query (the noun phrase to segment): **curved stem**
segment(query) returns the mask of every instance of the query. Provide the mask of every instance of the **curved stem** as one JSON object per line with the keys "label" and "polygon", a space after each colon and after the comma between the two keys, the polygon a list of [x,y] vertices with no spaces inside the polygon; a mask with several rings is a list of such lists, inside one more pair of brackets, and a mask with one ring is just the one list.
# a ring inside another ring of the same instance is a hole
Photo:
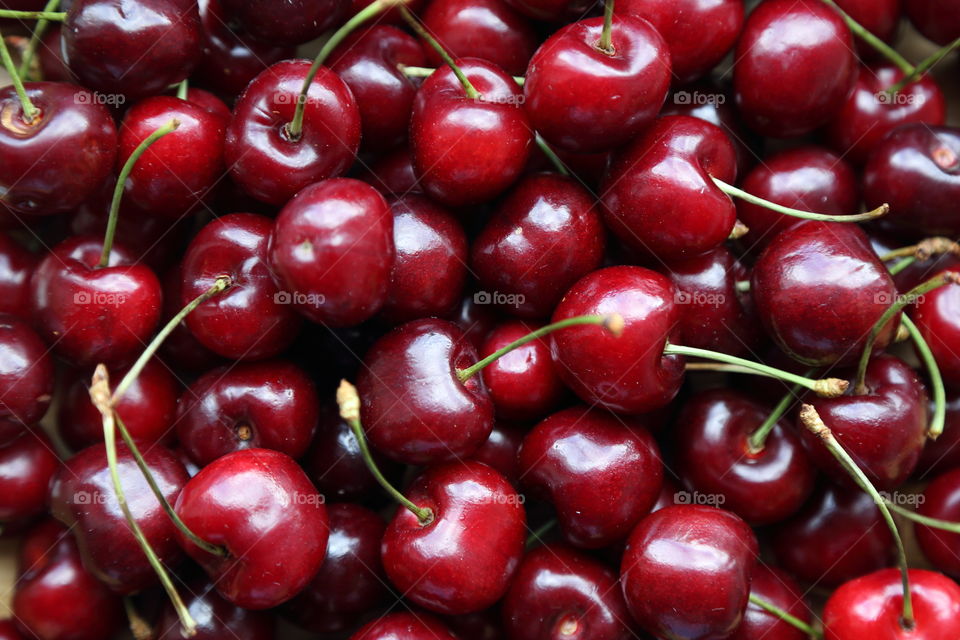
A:
{"label": "curved stem", "polygon": [[897,549],[903,589],[903,608],[901,624],[908,630],[914,626],[912,599],[908,571],[909,570],[905,548],[897,526],[890,513],[885,500],[827,427],[813,406],[805,403],[800,410],[800,418],[805,427],[818,437],[859,486],[873,498],[894,538]]}
{"label": "curved stem", "polygon": [[527,548],[531,547],[541,540],[543,536],[553,528],[557,523],[556,518],[551,518],[535,530],[533,530],[527,538],[526,543]]}
{"label": "curved stem", "polygon": [[711,176],[714,183],[725,193],[729,196],[741,199],[752,204],[766,208],[781,214],[804,219],[832,222],[853,223],[871,220],[881,217],[889,212],[889,207],[886,203],[870,211],[858,214],[842,215],[820,214],[783,206],[756,196],[731,185],[717,178]]}
{"label": "curved stem", "polygon": [[922,61],[909,72],[905,72],[905,77],[885,91],[892,94],[901,90],[918,79],[927,71],[960,45],[960,37],[940,49],[930,56]]}
{"label": "curved stem", "polygon": [[97,266],[102,268],[108,266],[114,240],[118,218],[120,205],[126,181],[138,160],[149,147],[159,139],[175,130],[179,125],[179,121],[173,119],[152,133],[137,146],[124,164],[117,178],[112,197],[100,260]]}
{"label": "curved stem", "polygon": [[960,522],[949,521],[925,516],[914,511],[905,508],[885,498],[886,506],[891,510],[909,520],[928,527],[946,531],[948,532],[960,534]]}
{"label": "curved stem", "polygon": [[[35,55],[38,47],[50,23],[47,19],[41,19],[35,26],[28,44],[22,56],[21,63],[17,75],[23,79],[27,78],[29,74],[29,69]],[[60,3],[60,0],[48,0],[43,11],[48,12],[55,12]]]}
{"label": "curved stem", "polygon": [[458,371],[457,376],[461,382],[465,382],[482,369],[508,353],[526,344],[558,330],[574,326],[587,325],[598,325],[604,327],[618,337],[622,331],[624,322],[622,317],[618,314],[611,315],[586,315],[569,318],[549,324],[531,332],[501,348],[475,363],[469,367]]}
{"label": "curved stem", "polygon": [[38,112],[26,92],[23,82],[13,61],[3,35],[0,31],[0,59],[13,84],[16,93],[20,101],[23,112],[23,121],[28,124],[34,122]]}
{"label": "curved stem", "polygon": [[374,461],[367,442],[360,420],[360,400],[355,387],[346,380],[341,380],[336,396],[341,418],[350,426],[358,442],[362,457],[368,468],[380,484],[394,499],[413,513],[424,527],[433,521],[434,517],[433,511],[429,508],[421,508],[408,499],[385,478]]}
{"label": "curved stem", "polygon": [[863,40],[869,45],[895,65],[905,74],[911,74],[914,70],[914,66],[893,48],[861,25],[849,15],[832,0],[821,0],[826,4],[835,9],[852,32]]}
{"label": "curved stem", "polygon": [[812,379],[766,365],[730,355],[709,350],[672,344],[668,343],[664,349],[664,355],[679,355],[702,358],[741,366],[755,374],[772,377],[796,384],[817,394],[822,397],[838,397],[844,393],[849,386],[848,381],[836,378]]}
{"label": "curved stem", "polygon": [[45,20],[55,22],[62,22],[66,20],[67,12],[30,11],[24,11],[0,9],[0,18],[19,20]]}
{"label": "curved stem", "polygon": [[[437,70],[434,68],[426,67],[410,66],[402,64],[398,64],[397,67],[399,71],[408,77],[419,78],[426,78],[433,74]],[[525,82],[525,76],[513,76],[514,81],[519,85],[523,86]]]}
{"label": "curved stem", "polygon": [[542,137],[538,132],[535,136],[535,141],[543,154],[548,158],[555,168],[557,172],[564,176],[570,176],[570,172],[559,157]]}
{"label": "curved stem", "polygon": [[880,256],[880,260],[885,262],[902,257],[914,257],[918,260],[925,261],[936,255],[951,253],[960,257],[960,243],[945,237],[937,236],[924,239],[916,244],[892,250]]}
{"label": "curved stem", "polygon": [[914,343],[919,356],[924,363],[927,370],[934,402],[934,412],[927,433],[928,437],[935,440],[942,434],[944,428],[946,412],[946,397],[944,384],[939,367],[926,341],[920,333],[913,321],[905,313],[901,319],[902,326],[906,328]]}
{"label": "curved stem", "polygon": [[[763,450],[767,438],[780,419],[784,416],[799,393],[801,388],[799,385],[795,385],[786,395],[784,395],[764,421],[748,438],[748,447],[751,453],[757,454]],[[806,375],[811,376],[815,370],[811,369]]]}
{"label": "curved stem", "polygon": [[416,34],[430,46],[451,69],[463,87],[467,98],[476,100],[482,97],[446,50],[426,29],[421,23],[418,18],[411,13],[405,5],[400,5],[400,11],[402,16],[407,23]]}
{"label": "curved stem", "polygon": [[612,43],[612,23],[614,8],[614,0],[606,0],[604,6],[604,21],[600,39],[597,44],[597,49],[603,53],[611,56],[615,54],[615,49]]}
{"label": "curved stem", "polygon": [[803,621],[773,604],[752,593],[749,596],[749,601],[764,610],[770,613],[804,633],[814,638],[820,638],[819,632],[811,626]]}

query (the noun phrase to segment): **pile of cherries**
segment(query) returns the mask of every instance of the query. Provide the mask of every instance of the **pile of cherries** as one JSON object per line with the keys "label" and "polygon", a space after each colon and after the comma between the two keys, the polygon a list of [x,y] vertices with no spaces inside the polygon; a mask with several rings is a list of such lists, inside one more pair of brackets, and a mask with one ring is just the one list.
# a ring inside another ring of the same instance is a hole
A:
{"label": "pile of cherries", "polygon": [[[0,89],[0,533],[19,540],[18,576],[0,640],[210,639],[345,638],[356,640],[776,640],[960,640],[960,401],[960,130],[946,125],[947,99],[930,69],[949,68],[960,45],[960,0],[13,0],[0,0],[0,56],[11,84]],[[908,61],[894,48],[906,22],[939,49],[925,60]],[[910,529],[922,553],[908,554],[901,533]],[[314,60],[297,58],[297,47],[313,41]]]}

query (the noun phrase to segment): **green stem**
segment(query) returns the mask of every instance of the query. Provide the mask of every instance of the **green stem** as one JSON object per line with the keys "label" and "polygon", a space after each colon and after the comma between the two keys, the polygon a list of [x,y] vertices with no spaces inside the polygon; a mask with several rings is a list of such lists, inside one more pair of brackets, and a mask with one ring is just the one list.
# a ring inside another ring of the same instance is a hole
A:
{"label": "green stem", "polygon": [[570,172],[559,157],[542,137],[538,132],[535,136],[535,140],[542,153],[548,158],[555,168],[557,172],[564,176],[570,176]]}
{"label": "green stem", "polygon": [[0,33],[0,57],[4,67],[11,79],[12,83],[20,101],[23,112],[23,121],[28,124],[33,123],[38,113],[38,111],[31,101],[27,94],[22,80],[15,66],[2,33]]}
{"label": "green stem", "polygon": [[55,22],[62,22],[66,20],[67,12],[28,11],[8,10],[0,9],[0,18],[19,20],[45,20]]}
{"label": "green stem", "polygon": [[804,219],[832,222],[852,223],[872,220],[880,217],[889,212],[889,205],[884,204],[873,210],[858,214],[840,215],[820,214],[783,206],[756,196],[724,182],[717,178],[711,176],[713,181],[721,190],[729,196],[741,199],[749,203],[766,208],[781,214]]}
{"label": "green stem", "polygon": [[[20,67],[17,74],[20,78],[24,79],[28,77],[30,66],[36,53],[36,51],[50,23],[47,19],[41,19],[35,26],[27,47],[23,54]],[[55,12],[60,3],[60,0],[48,0],[43,11],[48,12]]]}
{"label": "green stem", "polygon": [[960,522],[949,521],[926,516],[900,506],[889,500],[885,500],[886,506],[891,510],[909,520],[925,526],[954,533],[960,534]]}
{"label": "green stem", "polygon": [[927,370],[934,402],[934,412],[927,433],[928,437],[935,440],[942,434],[944,428],[946,412],[946,397],[944,384],[939,367],[926,341],[908,315],[904,314],[901,319],[902,326],[906,328],[911,337],[920,358],[924,363]]}
{"label": "green stem", "polygon": [[100,260],[97,266],[102,268],[108,266],[117,225],[120,205],[126,181],[138,160],[149,147],[159,139],[175,130],[179,125],[179,121],[173,119],[152,133],[138,145],[124,164],[117,178],[112,197]]}
{"label": "green stem", "polygon": [[526,541],[526,547],[529,548],[533,546],[539,542],[547,532],[549,532],[557,523],[556,518],[551,518],[535,530],[531,532]]}
{"label": "green stem", "polygon": [[619,335],[622,331],[624,321],[618,313],[613,315],[586,315],[569,318],[546,325],[529,333],[494,352],[465,369],[458,370],[457,375],[461,382],[465,382],[478,372],[501,357],[522,346],[558,330],[574,326],[589,325],[603,326],[615,335]]}
{"label": "green stem", "polygon": [[749,601],[764,610],[772,614],[811,637],[816,638],[820,638],[820,633],[811,626],[798,618],[750,592]]}
{"label": "green stem", "polygon": [[[799,393],[801,388],[799,385],[795,385],[786,395],[784,395],[764,421],[748,438],[748,448],[750,452],[756,454],[763,450],[767,438],[778,422],[786,413]],[[805,374],[809,377],[816,370],[812,369]]]}
{"label": "green stem", "polygon": [[379,483],[394,499],[413,513],[418,519],[423,527],[433,521],[434,517],[433,511],[429,508],[422,508],[416,505],[392,485],[381,472],[375,462],[370,451],[360,420],[360,400],[355,387],[346,380],[342,380],[336,393],[336,397],[341,417],[349,425],[357,440],[361,451],[361,455],[370,471]]}
{"label": "green stem", "polygon": [[185,79],[179,83],[177,87],[176,97],[182,100],[187,100],[189,88],[189,83],[188,79]]}
{"label": "green stem", "polygon": [[[399,71],[408,77],[417,78],[426,78],[433,74],[437,70],[434,68],[426,67],[410,66],[402,64],[398,64],[397,67]],[[513,76],[514,81],[519,85],[523,86],[525,82],[525,76]]]}
{"label": "green stem", "polygon": [[451,69],[463,87],[467,98],[475,100],[481,99],[482,97],[446,50],[426,29],[421,23],[418,18],[409,11],[406,6],[400,5],[400,11],[402,16],[407,23],[417,34],[417,35],[429,45]]}
{"label": "green stem", "polygon": [[930,56],[922,61],[909,72],[905,71],[905,77],[885,91],[891,94],[898,92],[921,77],[927,71],[960,45],[960,37],[940,49]]}
{"label": "green stem", "polygon": [[893,48],[861,25],[849,15],[832,0],[823,0],[823,2],[836,10],[851,31],[900,69],[905,74],[911,74],[915,67]]}
{"label": "green stem", "polygon": [[914,256],[910,256],[905,258],[904,258],[888,269],[891,276],[895,276],[916,262],[917,262],[917,258]]}
{"label": "green stem", "polygon": [[612,23],[614,11],[614,0],[606,0],[604,6],[604,19],[603,26],[600,38],[597,44],[597,49],[603,53],[611,56],[615,54],[615,49],[612,43]]}
{"label": "green stem", "polygon": [[927,238],[915,244],[892,250],[880,256],[881,261],[886,262],[897,258],[906,257],[914,257],[918,260],[925,261],[934,256],[950,253],[960,257],[960,243],[946,237],[938,236]]}
{"label": "green stem", "polygon": [[742,281],[736,281],[735,286],[737,292],[742,293],[751,292],[751,281],[747,280]]}

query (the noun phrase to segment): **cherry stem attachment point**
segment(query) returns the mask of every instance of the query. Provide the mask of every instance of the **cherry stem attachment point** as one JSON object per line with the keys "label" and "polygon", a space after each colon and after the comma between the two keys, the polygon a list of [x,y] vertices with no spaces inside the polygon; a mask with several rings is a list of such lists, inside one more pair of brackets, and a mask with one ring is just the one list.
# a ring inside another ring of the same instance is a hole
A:
{"label": "cherry stem attachment point", "polygon": [[373,459],[360,419],[360,399],[355,386],[346,380],[341,380],[336,395],[340,416],[350,427],[356,438],[361,451],[361,455],[368,468],[378,482],[396,501],[409,510],[418,518],[421,526],[425,526],[433,522],[435,516],[431,509],[417,506],[392,485],[381,472]]}
{"label": "cherry stem attachment point", "polygon": [[749,596],[749,601],[758,607],[777,617],[804,633],[813,638],[820,638],[821,634],[810,625],[773,604],[752,593]]}
{"label": "cherry stem attachment point", "polygon": [[542,137],[539,133],[535,133],[535,141],[541,151],[549,160],[559,174],[569,177],[570,173],[566,166],[555,152]]}
{"label": "cherry stem attachment point", "polygon": [[612,25],[614,10],[614,0],[606,0],[604,4],[604,20],[600,38],[597,44],[597,49],[602,53],[606,55],[611,56],[616,53],[615,49],[612,43]]}
{"label": "cherry stem attachment point", "polygon": [[803,219],[833,222],[852,223],[873,220],[887,214],[890,210],[889,205],[885,203],[873,210],[858,214],[838,215],[814,213],[780,205],[765,199],[761,198],[742,190],[719,179],[711,176],[714,183],[722,191],[732,198],[738,198],[752,204],[766,208],[781,214]]}
{"label": "cherry stem attachment point", "polygon": [[[780,419],[784,416],[793,403],[796,398],[797,400],[801,389],[800,385],[794,385],[792,389],[786,394],[781,399],[764,421],[747,439],[749,453],[756,454],[763,450],[767,438]],[[811,369],[806,374],[808,377],[813,374],[815,370]]]}
{"label": "cherry stem attachment point", "polygon": [[934,405],[934,410],[927,432],[929,438],[935,440],[942,434],[945,425],[946,407],[946,396],[944,382],[938,365],[929,346],[912,320],[906,314],[901,317],[901,326],[906,329],[914,343],[917,353],[927,369]]}
{"label": "cherry stem attachment point", "polygon": [[405,5],[400,5],[400,12],[403,18],[415,33],[430,46],[451,69],[463,87],[467,98],[475,100],[481,99],[482,97],[456,63],[448,51],[429,33],[424,25],[420,21]]}
{"label": "cherry stem attachment point", "polygon": [[189,88],[189,79],[185,79],[177,85],[176,97],[182,100],[187,100]]}
{"label": "cherry stem attachment point", "polygon": [[26,91],[25,87],[11,56],[2,32],[0,34],[0,58],[4,67],[10,78],[20,102],[23,113],[23,122],[27,124],[32,124],[35,120],[39,112],[30,99]]}
{"label": "cherry stem attachment point", "polygon": [[960,37],[940,49],[916,65],[911,72],[905,72],[905,77],[885,91],[889,94],[894,94],[904,89],[905,87],[919,79],[923,74],[939,62],[951,52],[960,46]]}
{"label": "cherry stem attachment point", "polygon": [[590,325],[602,326],[615,336],[619,336],[622,332],[624,327],[624,319],[617,313],[610,315],[586,315],[569,318],[549,324],[531,332],[499,349],[465,369],[457,370],[457,376],[461,382],[465,382],[478,372],[501,357],[516,349],[555,331],[573,326]]}
{"label": "cherry stem attachment point", "polygon": [[44,20],[54,22],[62,22],[66,20],[67,16],[67,12],[31,11],[10,10],[0,9],[0,19],[27,20]]}
{"label": "cherry stem attachment point", "polygon": [[[29,70],[35,56],[38,47],[50,23],[47,19],[41,19],[35,26],[30,39],[21,59],[21,63],[18,72],[18,76],[23,79],[27,78],[29,74]],[[49,0],[44,8],[44,12],[54,12],[59,6],[61,0]]]}
{"label": "cherry stem attachment point", "polygon": [[911,63],[892,47],[860,24],[848,14],[832,0],[821,0],[826,4],[832,7],[838,14],[851,31],[900,69],[907,77],[914,72],[915,68]]}

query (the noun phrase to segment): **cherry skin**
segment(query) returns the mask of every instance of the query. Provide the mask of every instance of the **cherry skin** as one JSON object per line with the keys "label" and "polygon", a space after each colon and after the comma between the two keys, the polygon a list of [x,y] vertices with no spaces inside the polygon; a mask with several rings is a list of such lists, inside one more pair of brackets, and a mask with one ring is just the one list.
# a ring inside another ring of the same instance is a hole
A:
{"label": "cherry skin", "polygon": [[112,0],[78,0],[72,3],[62,30],[63,56],[71,71],[85,87],[107,94],[120,94],[131,100],[161,93],[167,87],[188,77],[200,57],[202,33],[197,5],[189,0],[153,0],[135,3]]}
{"label": "cherry skin", "polygon": [[684,408],[675,425],[675,457],[681,478],[695,491],[709,495],[723,496],[723,507],[732,511],[754,526],[781,521],[798,511],[813,489],[815,471],[804,451],[799,438],[789,427],[787,420],[780,419],[769,434],[761,451],[752,452],[748,439],[770,414],[770,408],[753,400],[745,394],[729,389],[713,389],[696,394],[685,402]]}
{"label": "cherry skin", "polygon": [[651,24],[640,18],[617,14],[612,22],[611,41],[615,53],[611,55],[598,49],[603,23],[603,18],[593,18],[572,23],[560,29],[544,42],[531,59],[524,84],[525,106],[533,126],[549,143],[565,150],[584,153],[609,150],[634,137],[653,121],[664,102],[671,79],[668,45]]}
{"label": "cherry skin", "polygon": [[667,405],[678,392],[684,373],[684,358],[662,354],[668,338],[674,343],[680,315],[674,302],[676,294],[674,286],[665,276],[641,267],[620,266],[604,268],[587,275],[571,288],[557,307],[552,318],[554,322],[581,315],[616,312],[624,319],[624,328],[618,337],[600,327],[587,325],[570,327],[551,335],[553,357],[563,381],[588,404],[597,404],[613,411],[631,414],[645,413]]}
{"label": "cherry skin", "polygon": [[316,633],[325,634],[341,632],[354,626],[363,616],[383,603],[388,593],[380,558],[380,542],[387,524],[377,513],[357,505],[345,503],[327,505],[330,531],[326,557],[320,570],[300,594],[286,605],[286,609],[298,625]]}
{"label": "cherry skin", "polygon": [[136,257],[121,246],[114,244],[107,267],[98,268],[102,247],[102,239],[86,236],[74,236],[57,245],[43,258],[31,278],[33,318],[41,336],[53,345],[56,353],[76,365],[91,366],[99,363],[124,364],[142,350],[159,321],[162,299],[161,287],[158,279],[150,269],[137,261]]}
{"label": "cherry skin", "polygon": [[190,331],[203,346],[222,356],[233,359],[260,359],[274,356],[285,350],[295,339],[301,325],[301,319],[275,282],[268,258],[269,242],[275,225],[268,217],[248,213],[238,213],[220,217],[207,224],[190,243],[183,260],[179,307],[185,305],[208,290],[220,276],[227,275],[231,280],[229,289],[204,302],[188,315],[185,322]]}
{"label": "cherry skin", "polygon": [[698,639],[728,637],[740,623],[749,597],[751,575],[757,553],[757,542],[753,532],[739,517],[730,512],[708,506],[680,505],[662,508],[640,522],[630,536],[621,567],[621,583],[628,607],[634,618],[645,631],[659,636]]}
{"label": "cherry skin", "polygon": [[[433,612],[454,615],[476,612],[486,608],[504,596],[522,556],[527,529],[522,499],[504,477],[490,467],[476,461],[462,461],[431,467],[414,481],[405,494],[417,507],[431,509],[432,521],[423,524],[409,509],[400,508],[389,523],[381,545],[383,566],[390,580],[410,601]],[[471,580],[464,582],[464,575],[469,575]]]}
{"label": "cherry skin", "polygon": [[454,323],[435,319],[423,319],[401,325],[377,341],[367,353],[357,379],[357,387],[361,400],[362,423],[373,446],[386,456],[404,464],[429,464],[470,456],[487,438],[493,426],[493,405],[480,377],[476,375],[461,383],[456,373],[480,360],[477,352]]}
{"label": "cherry skin", "polygon": [[857,65],[852,35],[836,11],[817,0],[774,0],[764,3],[748,17],[736,48],[733,78],[737,104],[747,124],[761,135],[782,138],[804,135],[825,124],[837,115],[845,103],[857,77]]}
{"label": "cherry skin", "polygon": [[[160,359],[174,370],[186,373],[197,373],[206,371],[223,363],[223,358],[202,345],[188,328],[184,318],[162,344],[160,350]],[[161,323],[165,324],[181,311],[181,293],[184,283],[180,264],[169,269],[162,278],[164,303]]]}
{"label": "cherry skin", "polygon": [[[104,445],[98,444],[83,450],[68,460],[50,483],[50,508],[53,516],[72,529],[84,558],[84,566],[115,592],[127,595],[154,584],[157,577],[127,523],[117,501]],[[183,556],[174,538],[174,526],[146,482],[130,450],[122,442],[117,444],[118,472],[130,510],[159,559],[167,566],[174,566]],[[171,451],[159,445],[141,447],[142,455],[167,501],[173,501],[187,482],[188,476],[182,464]]]}
{"label": "cherry skin", "polygon": [[[954,388],[960,388],[960,349],[960,317],[957,312],[960,308],[960,285],[950,284],[927,293],[919,300],[913,310],[912,317],[934,356],[945,382]],[[953,267],[950,271],[958,271],[957,267]]]}
{"label": "cherry skin", "polygon": [[[271,613],[243,609],[228,602],[216,592],[214,586],[204,582],[189,584],[185,589],[180,590],[188,611],[197,623],[197,634],[192,636],[193,640],[219,640],[227,637],[233,640],[275,640],[275,621]],[[168,602],[163,609],[160,619],[155,626],[156,640],[183,640],[181,623],[172,605]]]}
{"label": "cherry skin", "polygon": [[458,310],[454,312],[453,321],[465,335],[467,339],[478,351],[482,348],[485,338],[493,329],[500,318],[490,306],[486,297],[479,292],[464,296]]}
{"label": "cherry skin", "polygon": [[[935,478],[922,492],[922,501],[918,501],[917,511],[924,516],[950,521],[957,521],[960,517],[960,470],[954,469]],[[960,563],[957,552],[960,547],[960,535],[915,523],[916,538],[925,557],[939,570],[954,576],[960,575]]]}
{"label": "cherry skin", "polygon": [[256,76],[235,103],[233,118],[227,129],[224,151],[224,157],[233,179],[255,199],[280,207],[303,188],[317,181],[343,174],[353,163],[360,142],[361,124],[360,112],[347,84],[328,68],[321,66],[306,95],[302,131],[295,140],[288,131],[310,64],[307,60],[284,60],[273,65]]}
{"label": "cherry skin", "polygon": [[397,252],[390,273],[390,280],[380,318],[394,324],[429,316],[448,317],[461,300],[467,276],[468,242],[463,228],[450,211],[419,195],[409,194],[402,197],[388,199],[393,215],[393,243]]}
{"label": "cherry skin", "polygon": [[298,0],[278,4],[270,0],[221,0],[225,16],[238,22],[252,37],[268,43],[286,45],[303,43],[318,37],[331,28],[337,25],[345,15],[349,4],[340,0]]}
{"label": "cherry skin", "polygon": [[384,305],[395,255],[393,239],[393,218],[388,204],[375,189],[356,179],[342,178],[322,181],[300,191],[281,211],[274,225],[269,246],[270,263],[283,290],[279,296],[313,321],[336,327],[353,326],[371,317]]}
{"label": "cherry skin", "polygon": [[0,620],[0,640],[25,640],[18,630],[16,624],[11,620]]}
{"label": "cherry skin", "polygon": [[25,425],[31,425],[42,418],[50,405],[54,384],[54,365],[47,346],[26,321],[11,315],[0,314],[0,418],[19,422]]}
{"label": "cherry skin", "polygon": [[914,627],[905,630],[901,621],[903,589],[900,573],[897,569],[884,569],[847,582],[834,592],[827,602],[822,616],[825,640],[854,640],[858,638],[889,638],[893,640],[946,640],[957,637],[960,632],[960,586],[942,574],[919,569],[910,569],[909,574],[914,616]]}
{"label": "cherry skin", "polygon": [[[751,275],[751,292],[766,331],[779,348],[796,360],[810,365],[851,364],[859,359],[871,329],[896,298],[897,292],[891,276],[871,248],[864,232],[857,225],[806,220],[777,235],[758,258]],[[891,342],[899,320],[899,313],[878,333],[873,352],[879,352]]]}
{"label": "cherry skin", "polygon": [[[903,0],[835,0],[838,6],[864,28],[889,44],[893,44],[900,30]],[[857,36],[856,40],[857,52],[860,58],[864,60],[879,59],[882,55]]]}
{"label": "cherry skin", "polygon": [[71,211],[90,196],[112,170],[117,151],[117,132],[109,111],[86,89],[63,83],[41,82],[25,84],[26,93],[39,113],[34,122],[27,122],[20,102],[12,85],[0,90],[0,152],[4,159],[0,172],[0,190],[3,194],[3,204],[19,213],[44,215]]}
{"label": "cherry skin", "polygon": [[736,209],[732,201],[711,181],[711,176],[731,184],[736,175],[736,152],[729,138],[717,127],[705,121],[687,116],[667,116],[659,119],[639,137],[615,156],[602,189],[603,212],[606,223],[625,244],[636,251],[666,259],[674,259],[698,255],[717,247],[729,237],[736,220]]}
{"label": "cherry skin", "polygon": [[771,549],[778,564],[803,582],[831,587],[865,574],[890,565],[893,561],[893,538],[872,498],[858,488],[854,489],[823,483],[799,513],[773,530],[771,537]]}
{"label": "cherry skin", "polygon": [[51,479],[62,465],[51,442],[41,433],[29,431],[0,446],[0,525],[15,524],[27,521],[45,512],[48,487]]}
{"label": "cherry skin", "polygon": [[410,140],[414,170],[427,194],[441,203],[450,206],[460,206],[485,202],[500,194],[517,179],[528,159],[533,141],[533,134],[520,88],[512,77],[493,64],[480,59],[463,58],[457,64],[481,97],[477,100],[467,97],[465,89],[448,66],[439,69],[426,79],[415,97],[410,124]]}
{"label": "cherry skin", "polygon": [[386,196],[395,196],[399,198],[403,198],[410,194],[423,194],[423,188],[414,171],[410,151],[407,147],[400,147],[393,151],[382,155],[366,167],[360,169],[358,173],[362,179]]}
{"label": "cherry skin", "polygon": [[519,461],[519,451],[527,430],[520,426],[510,423],[496,422],[487,440],[472,454],[471,459],[486,464],[499,472],[515,486],[519,486],[522,471]]}
{"label": "cherry skin", "polygon": [[604,229],[592,195],[572,179],[552,174],[536,174],[523,178],[501,202],[471,246],[471,266],[481,289],[504,296],[508,302],[501,307],[510,313],[526,318],[546,318],[572,284],[601,264],[605,245]]}
{"label": "cherry skin", "polygon": [[519,455],[522,482],[534,491],[545,494],[557,510],[557,518],[566,540],[572,545],[583,548],[600,548],[624,539],[633,527],[650,511],[659,494],[663,473],[659,450],[652,436],[638,424],[628,422],[603,412],[574,407],[554,414],[538,424],[524,439]]}
{"label": "cherry skin", "polygon": [[456,636],[438,620],[431,616],[418,613],[398,612],[388,614],[367,624],[350,637],[350,640],[457,640]]}
{"label": "cherry skin", "polygon": [[215,369],[203,375],[182,394],[177,410],[176,431],[180,445],[195,462],[202,467],[231,452],[250,448],[265,448],[280,451],[295,459],[301,457],[309,445],[318,421],[319,403],[313,382],[302,369],[286,360],[235,364]]}
{"label": "cherry skin", "polygon": [[560,545],[535,548],[524,557],[504,601],[503,616],[507,636],[513,640],[625,640],[634,637],[628,625],[629,615],[615,573],[588,556]]}
{"label": "cherry skin", "polygon": [[617,11],[642,18],[650,22],[664,38],[669,49],[672,71],[677,83],[690,82],[704,75],[720,62],[733,47],[742,28],[744,19],[743,0],[712,0],[705,2],[701,0],[629,0],[617,7]]}
{"label": "cherry skin", "polygon": [[0,232],[0,313],[22,316],[28,316],[30,294],[29,281],[33,271],[40,259],[37,255],[24,248],[16,241],[7,234]]}
{"label": "cherry skin", "polygon": [[950,0],[904,0],[905,13],[911,22],[923,36],[942,46],[948,44],[960,36],[960,18],[957,14],[955,3]]}
{"label": "cherry skin", "polygon": [[[246,609],[267,609],[288,601],[306,586],[322,565],[328,542],[328,519],[323,500],[299,465],[286,454],[268,449],[244,449],[224,455],[203,468],[184,487],[177,498],[174,508],[189,529],[205,541],[226,548],[228,556],[222,557],[213,555],[195,545],[177,529],[176,537],[182,547],[210,576],[220,594],[232,603]],[[237,502],[237,495],[245,496],[242,503]]]}
{"label": "cherry skin", "polygon": [[[798,584],[785,572],[758,563],[752,573],[750,593],[790,614],[808,624],[812,622],[811,611],[804,601],[803,592]],[[743,620],[729,640],[754,640],[760,638],[767,640],[806,640],[809,636],[792,625],[751,602],[746,608]]]}
{"label": "cherry skin", "polygon": [[85,569],[76,543],[68,530],[54,520],[45,520],[31,529],[24,538],[19,557],[19,576],[13,596],[12,607],[17,626],[26,638],[41,640],[100,640],[111,637],[123,627],[123,611],[120,599]]}
{"label": "cherry skin", "polygon": [[893,64],[882,64],[872,67],[861,67],[854,89],[843,107],[824,130],[829,144],[849,161],[858,165],[864,165],[886,134],[901,125],[911,123],[922,123],[935,126],[943,125],[946,117],[946,100],[939,86],[931,76],[925,74],[894,95],[887,95],[885,91],[903,79],[904,73]]}
{"label": "cherry skin", "polygon": [[[960,394],[952,392],[947,394],[944,433],[936,440],[927,442],[922,452],[916,471],[920,479],[924,479],[931,474],[939,474],[960,466],[960,428],[956,428],[960,423]],[[929,410],[933,412],[933,405]]]}

